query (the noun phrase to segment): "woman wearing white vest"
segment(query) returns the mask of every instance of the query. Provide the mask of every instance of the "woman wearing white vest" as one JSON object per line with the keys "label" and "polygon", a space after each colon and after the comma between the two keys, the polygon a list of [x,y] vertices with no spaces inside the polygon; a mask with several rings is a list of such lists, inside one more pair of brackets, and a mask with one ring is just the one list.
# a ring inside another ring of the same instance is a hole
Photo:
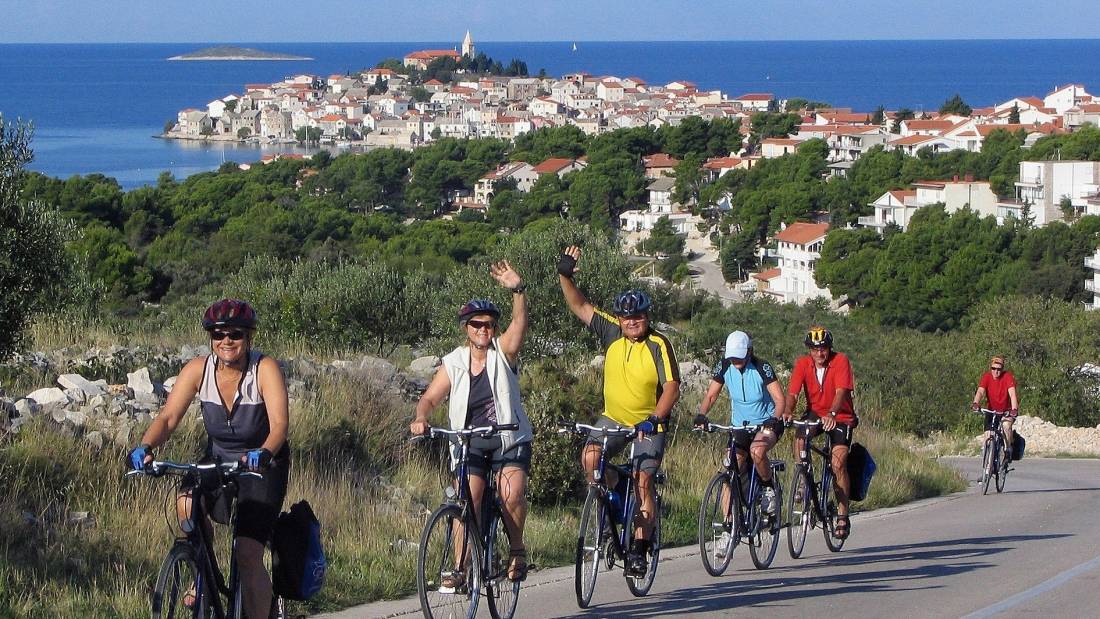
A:
{"label": "woman wearing white vest", "polygon": [[[467,341],[443,358],[443,363],[417,405],[415,419],[409,427],[413,435],[422,435],[429,430],[428,416],[445,398],[449,398],[449,423],[452,430],[498,424],[518,424],[518,430],[502,432],[494,438],[472,438],[468,464],[471,502],[479,510],[490,470],[498,476],[498,485],[511,550],[508,577],[514,580],[525,579],[527,571],[526,552],[523,540],[523,530],[527,511],[526,490],[531,454],[532,427],[521,404],[517,372],[520,349],[528,329],[528,319],[525,287],[520,276],[506,260],[490,266],[491,276],[502,286],[512,292],[512,319],[507,329],[499,334],[498,321],[501,312],[491,301],[473,300],[460,307],[458,318]],[[454,587],[462,585],[463,576],[458,574],[443,586]]]}

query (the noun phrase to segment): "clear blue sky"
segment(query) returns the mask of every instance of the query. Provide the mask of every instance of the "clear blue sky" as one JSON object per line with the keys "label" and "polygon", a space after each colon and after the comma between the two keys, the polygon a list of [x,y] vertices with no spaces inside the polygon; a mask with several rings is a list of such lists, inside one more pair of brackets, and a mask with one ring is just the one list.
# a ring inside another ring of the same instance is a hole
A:
{"label": "clear blue sky", "polygon": [[69,42],[277,42],[458,41],[468,27],[477,41],[737,40],[1053,38],[1097,38],[1100,31],[1100,3],[1096,0],[908,0],[495,0],[0,0],[0,43]]}

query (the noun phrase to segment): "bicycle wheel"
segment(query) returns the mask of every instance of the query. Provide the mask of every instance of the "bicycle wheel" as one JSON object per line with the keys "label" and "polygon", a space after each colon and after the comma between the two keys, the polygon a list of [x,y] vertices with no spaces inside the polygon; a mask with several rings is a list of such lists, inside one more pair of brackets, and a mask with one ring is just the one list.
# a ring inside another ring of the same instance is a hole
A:
{"label": "bicycle wheel", "polygon": [[701,503],[698,521],[698,538],[702,563],[707,573],[713,576],[719,576],[723,574],[731,561],[733,552],[736,547],[737,539],[734,535],[735,524],[734,495],[728,475],[719,471],[708,484]]}
{"label": "bicycle wheel", "polygon": [[510,619],[514,616],[518,600],[521,581],[508,579],[508,569],[511,561],[509,541],[505,524],[499,510],[494,510],[495,514],[489,525],[486,563],[490,567],[483,576],[487,584],[488,604],[491,616],[495,619]]}
{"label": "bicycle wheel", "polygon": [[749,547],[750,553],[754,566],[758,569],[767,569],[774,559],[778,547],[782,520],[782,489],[778,473],[773,468],[773,481],[775,497],[774,502],[774,514],[768,514],[763,509],[763,492],[760,492],[752,508],[757,511],[756,524]]}
{"label": "bicycle wheel", "polygon": [[994,475],[994,456],[993,439],[991,438],[985,441],[983,445],[982,456],[982,495],[987,494],[990,482]]}
{"label": "bicycle wheel", "polygon": [[845,539],[837,538],[834,534],[838,513],[837,501],[833,490],[831,476],[823,474],[821,493],[822,498],[821,503],[826,520],[823,524],[823,532],[826,544],[830,551],[835,552],[839,552],[844,545]]}
{"label": "bicycle wheel", "polygon": [[[426,618],[462,618],[473,619],[476,614],[481,588],[480,551],[477,539],[471,530],[463,521],[461,508],[456,505],[443,505],[436,509],[427,522],[421,536],[417,560],[417,584],[422,612]],[[456,584],[452,585],[456,578],[463,579]]]}
{"label": "bicycle wheel", "polygon": [[803,465],[797,464],[793,472],[791,493],[788,498],[788,512],[790,521],[787,531],[788,550],[791,557],[795,559],[799,558],[803,552],[807,534],[813,526],[814,515],[812,505],[812,486],[807,481],[807,473]]}
{"label": "bicycle wheel", "polygon": [[[653,527],[650,536],[651,547],[649,561],[645,575],[641,577],[626,576],[626,582],[629,590],[635,597],[642,597],[648,594],[653,584],[658,565],[661,542],[661,524],[662,504],[661,497],[657,496],[655,500],[655,510]],[[633,522],[633,516],[637,513],[639,506],[635,501],[635,507],[632,511],[632,517],[629,522]]]}
{"label": "bicycle wheel", "polygon": [[1008,464],[1006,456],[1006,447],[1003,440],[998,437],[997,442],[996,473],[996,492],[1001,493],[1004,488],[1008,470]]}
{"label": "bicycle wheel", "polygon": [[600,490],[590,486],[581,514],[575,554],[575,590],[577,603],[580,608],[588,608],[593,593],[600,565],[603,540],[603,525],[608,515]]}
{"label": "bicycle wheel", "polygon": [[[197,589],[202,584],[194,551],[189,545],[181,542],[174,545],[162,563],[152,596],[152,618],[163,619],[203,617],[207,614],[207,599]],[[192,606],[186,606],[185,597],[192,597]]]}

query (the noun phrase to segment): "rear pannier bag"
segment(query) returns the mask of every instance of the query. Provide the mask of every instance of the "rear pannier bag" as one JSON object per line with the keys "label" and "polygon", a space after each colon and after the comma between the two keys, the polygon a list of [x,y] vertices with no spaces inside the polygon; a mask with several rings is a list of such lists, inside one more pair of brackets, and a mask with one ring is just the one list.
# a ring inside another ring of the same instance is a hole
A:
{"label": "rear pannier bag", "polygon": [[869,491],[870,483],[877,469],[877,465],[865,447],[859,443],[853,443],[850,448],[847,464],[847,468],[850,484],[850,501],[861,501],[865,499]]}
{"label": "rear pannier bag", "polygon": [[289,512],[282,512],[276,522],[272,539],[273,585],[275,593],[285,598],[295,600],[308,600],[319,592],[323,584],[327,563],[321,543],[320,524],[307,501],[302,500],[291,507]]}
{"label": "rear pannier bag", "polygon": [[1022,459],[1024,456],[1026,444],[1026,440],[1013,428],[1012,451],[1012,457],[1013,461]]}

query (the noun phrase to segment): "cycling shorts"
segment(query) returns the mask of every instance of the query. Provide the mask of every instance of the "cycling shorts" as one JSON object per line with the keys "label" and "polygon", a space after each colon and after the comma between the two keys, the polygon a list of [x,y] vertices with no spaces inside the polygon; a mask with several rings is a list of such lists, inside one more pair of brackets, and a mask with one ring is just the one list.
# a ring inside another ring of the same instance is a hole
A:
{"label": "cycling shorts", "polygon": [[[847,424],[837,423],[834,429],[827,433],[831,436],[834,446],[851,446],[853,439],[854,427]],[[811,439],[825,432],[821,425],[806,429],[807,437]],[[819,419],[817,416],[807,415],[802,418],[803,421],[811,421]]]}
{"label": "cycling shorts", "polygon": [[[652,475],[657,472],[663,459],[666,435],[663,431],[655,434],[646,434],[644,439],[633,438],[634,448],[634,460],[631,464],[635,469]],[[606,457],[608,462],[623,452],[629,443],[625,437],[619,436],[610,436],[608,440]],[[601,416],[594,425],[601,428],[614,428],[620,426],[619,423],[605,416]],[[590,435],[585,444],[602,445],[603,437]]]}
{"label": "cycling shorts", "polygon": [[752,443],[762,431],[768,430],[775,436],[775,442],[778,442],[782,435],[784,430],[783,422],[773,417],[766,420],[759,429],[750,431],[746,430],[738,430],[734,431],[734,441],[738,448],[742,450],[748,451]]}
{"label": "cycling shorts", "polygon": [[282,508],[287,491],[289,478],[290,459],[288,453],[272,461],[271,466],[262,472],[263,478],[241,477],[236,480],[236,488],[224,488],[214,484],[210,488],[193,474],[185,477],[181,485],[182,490],[191,491],[198,487],[207,512],[214,521],[223,524],[229,524],[231,517],[231,503],[235,493],[237,514],[236,535],[254,540],[265,545],[270,540],[275,522]]}
{"label": "cycling shorts", "polygon": [[491,437],[471,437],[466,468],[470,474],[485,478],[490,469],[495,473],[499,473],[503,467],[521,468],[525,473],[529,473],[531,458],[531,442],[516,444],[506,451],[503,448],[502,439],[499,435]]}
{"label": "cycling shorts", "polygon": [[996,424],[996,417],[1001,416],[1001,422],[1015,422],[1015,417],[1009,415],[1007,411],[999,412],[995,414],[991,413],[984,413],[985,421],[984,423],[986,431],[994,431]]}

